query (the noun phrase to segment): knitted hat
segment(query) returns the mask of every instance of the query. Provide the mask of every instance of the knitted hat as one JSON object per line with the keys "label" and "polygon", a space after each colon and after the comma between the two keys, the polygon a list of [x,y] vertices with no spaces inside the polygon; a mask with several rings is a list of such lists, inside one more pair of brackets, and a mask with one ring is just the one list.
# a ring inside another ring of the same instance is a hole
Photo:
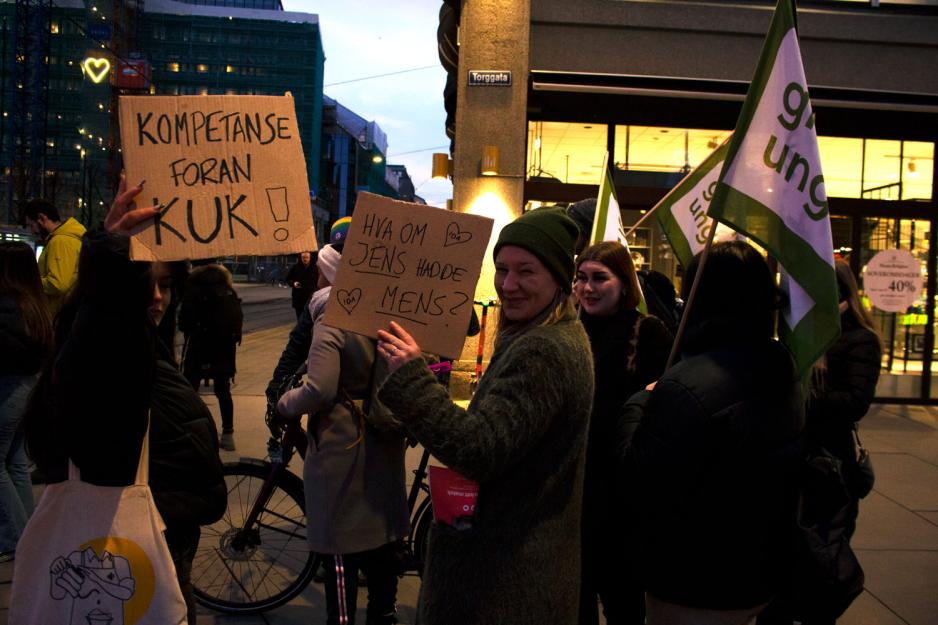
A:
{"label": "knitted hat", "polygon": [[330,244],[344,243],[347,237],[349,228],[351,223],[351,217],[343,217],[335,222],[331,227],[330,236]]}
{"label": "knitted hat", "polygon": [[316,264],[322,276],[332,285],[335,281],[336,274],[341,260],[341,253],[334,248],[332,244],[328,244],[320,249],[317,256]]}
{"label": "knitted hat", "polygon": [[568,207],[566,212],[567,216],[574,220],[583,236],[589,237],[591,233],[597,205],[597,200],[595,197],[578,201],[572,204]]}
{"label": "knitted hat", "polygon": [[563,209],[549,207],[528,211],[502,229],[494,249],[494,256],[497,257],[500,248],[507,245],[512,245],[520,247],[535,255],[553,275],[563,290],[568,293],[572,290],[572,284],[575,271],[574,254],[578,230],[576,223],[566,216]]}

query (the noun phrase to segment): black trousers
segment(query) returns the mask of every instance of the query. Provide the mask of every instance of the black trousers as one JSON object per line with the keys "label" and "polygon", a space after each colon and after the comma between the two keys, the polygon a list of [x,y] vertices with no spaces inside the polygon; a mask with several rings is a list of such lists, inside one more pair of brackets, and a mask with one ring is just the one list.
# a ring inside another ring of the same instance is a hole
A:
{"label": "black trousers", "polygon": [[372,550],[338,556],[324,555],[326,608],[327,612],[327,625],[340,625],[339,597],[340,593],[336,567],[336,562],[340,557],[344,570],[344,594],[348,625],[354,625],[357,600],[358,582],[358,570],[362,570],[367,577],[368,585],[367,625],[389,625],[397,622],[395,618],[399,563],[397,555],[397,543],[390,543]]}
{"label": "black trousers", "polygon": [[[222,430],[228,432],[233,431],[233,399],[231,394],[230,379],[226,376],[213,376],[212,381],[213,391],[218,401],[222,424]],[[204,375],[200,367],[196,366],[192,366],[187,363],[184,367],[184,375],[189,383],[198,392]]]}
{"label": "black trousers", "polygon": [[579,625],[598,625],[599,619],[597,596],[601,601],[607,625],[643,625],[645,620],[645,600],[644,591],[632,572],[628,563],[623,561],[622,555],[626,553],[625,548],[615,549],[608,544],[600,545],[584,541],[581,584],[579,620]]}
{"label": "black trousers", "polygon": [[187,618],[189,625],[196,625],[196,607],[191,580],[191,574],[192,566],[200,538],[200,528],[197,524],[193,526],[173,527],[167,527],[164,533],[173,562],[176,569],[177,577],[187,609]]}

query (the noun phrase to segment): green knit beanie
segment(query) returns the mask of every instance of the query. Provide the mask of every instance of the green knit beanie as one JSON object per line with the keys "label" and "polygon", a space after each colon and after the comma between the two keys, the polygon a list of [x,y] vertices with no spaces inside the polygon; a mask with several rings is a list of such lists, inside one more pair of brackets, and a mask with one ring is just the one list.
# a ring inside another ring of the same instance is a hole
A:
{"label": "green knit beanie", "polygon": [[500,248],[507,245],[512,245],[520,247],[535,255],[553,275],[565,293],[571,292],[575,270],[574,255],[578,229],[576,223],[565,214],[564,209],[549,207],[528,211],[502,229],[494,249],[494,257],[497,257]]}

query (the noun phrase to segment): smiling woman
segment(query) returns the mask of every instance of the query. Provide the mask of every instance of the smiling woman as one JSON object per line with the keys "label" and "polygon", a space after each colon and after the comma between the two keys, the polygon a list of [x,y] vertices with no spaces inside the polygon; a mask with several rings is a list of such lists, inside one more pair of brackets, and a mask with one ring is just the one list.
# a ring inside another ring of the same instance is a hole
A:
{"label": "smiling woman", "polygon": [[[560,209],[540,209],[526,213],[503,228],[495,247],[495,286],[503,305],[491,363],[467,409],[455,404],[431,374],[416,342],[397,323],[378,333],[380,353],[392,373],[379,392],[380,399],[432,455],[480,487],[473,517],[452,527],[438,520],[431,530],[429,555],[424,571],[419,620],[430,625],[479,625],[491,623],[548,623],[574,625],[578,617],[579,580],[570,578],[568,570],[579,570],[583,460],[593,380],[588,341],[570,300],[577,226]],[[564,567],[546,566],[546,562],[564,562]]]}

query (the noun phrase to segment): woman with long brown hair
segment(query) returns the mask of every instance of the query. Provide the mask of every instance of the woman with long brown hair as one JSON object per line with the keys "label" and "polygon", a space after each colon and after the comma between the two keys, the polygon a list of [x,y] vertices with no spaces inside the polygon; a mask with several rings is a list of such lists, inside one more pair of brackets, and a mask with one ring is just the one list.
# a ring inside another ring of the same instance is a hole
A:
{"label": "woman with long brown hair", "polygon": [[20,535],[34,506],[31,483],[21,424],[29,394],[36,383],[36,377],[51,352],[53,333],[52,319],[43,294],[35,254],[30,246],[22,242],[0,242],[0,353],[4,354],[0,362],[0,561],[8,561],[12,559]]}
{"label": "woman with long brown hair", "polygon": [[580,318],[589,337],[593,355],[595,375],[595,392],[590,423],[584,489],[583,516],[583,557],[580,625],[598,624],[597,594],[601,600],[608,625],[641,625],[644,621],[644,593],[629,562],[623,562],[631,513],[615,494],[617,485],[612,458],[603,450],[617,416],[628,398],[662,375],[671,348],[672,338],[666,326],[655,317],[641,313],[638,309],[642,294],[632,258],[627,248],[615,241],[593,244],[578,256],[574,292],[580,305]]}

